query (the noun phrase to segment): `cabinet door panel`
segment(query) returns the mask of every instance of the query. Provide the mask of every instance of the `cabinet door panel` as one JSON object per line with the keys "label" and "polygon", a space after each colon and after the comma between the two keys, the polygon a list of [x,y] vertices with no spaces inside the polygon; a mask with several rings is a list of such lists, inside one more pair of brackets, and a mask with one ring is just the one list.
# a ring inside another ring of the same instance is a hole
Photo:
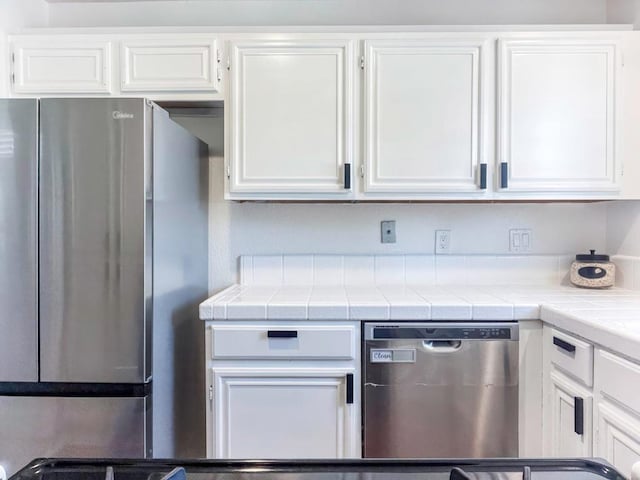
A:
{"label": "cabinet door panel", "polygon": [[283,43],[268,42],[236,43],[231,46],[231,132],[230,136],[231,192],[345,193],[343,178],[343,164],[351,162],[352,134],[352,43],[347,41],[303,42],[294,41]]}
{"label": "cabinet door panel", "polygon": [[214,402],[215,408],[214,423],[216,458],[339,458],[356,455],[352,448],[357,429],[354,423],[354,405],[345,404],[346,386],[346,371],[319,372],[296,370],[232,370],[214,369]]}
{"label": "cabinet door panel", "polygon": [[[587,457],[591,455],[592,447],[592,396],[587,390],[580,387],[556,371],[552,371],[550,375],[551,385],[551,426],[551,455],[555,457]],[[575,432],[575,421],[576,397],[583,398],[583,435]]]}
{"label": "cabinet door panel", "polygon": [[208,91],[212,93],[218,90],[216,41],[212,38],[186,38],[182,35],[178,37],[152,40],[124,40],[121,47],[122,67],[121,91]]}
{"label": "cabinet door panel", "polygon": [[365,42],[366,62],[366,148],[366,192],[398,192],[427,193],[431,191],[476,191],[476,172],[480,154],[480,121],[481,103],[480,78],[483,43],[479,41],[462,42],[387,40]]}
{"label": "cabinet door panel", "polygon": [[597,406],[598,426],[598,437],[595,455],[605,459],[613,465],[627,478],[631,478],[631,469],[634,463],[640,461],[640,418],[631,415],[614,405],[605,401],[600,401]]}
{"label": "cabinet door panel", "polygon": [[13,50],[15,57],[15,81],[13,89],[16,93],[33,93],[44,94],[67,93],[73,94],[94,93],[111,93],[111,43],[106,41],[98,41],[93,38],[74,37],[73,39],[57,39],[45,38],[13,41]]}
{"label": "cabinet door panel", "polygon": [[498,161],[508,163],[508,189],[530,191],[614,191],[618,189],[618,174],[615,156],[616,152],[615,121],[618,71],[617,46],[615,42],[588,40],[519,39],[499,41],[499,132]]}

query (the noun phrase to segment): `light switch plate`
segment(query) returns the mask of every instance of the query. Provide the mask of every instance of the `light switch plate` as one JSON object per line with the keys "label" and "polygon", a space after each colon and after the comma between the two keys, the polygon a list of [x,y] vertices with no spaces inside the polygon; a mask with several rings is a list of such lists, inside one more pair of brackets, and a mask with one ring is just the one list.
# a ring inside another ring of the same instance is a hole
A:
{"label": "light switch plate", "polygon": [[532,245],[532,233],[531,229],[509,229],[509,251],[512,253],[526,253],[531,251]]}
{"label": "light switch plate", "polygon": [[392,220],[388,221],[381,221],[381,243],[396,243],[396,234],[395,221]]}

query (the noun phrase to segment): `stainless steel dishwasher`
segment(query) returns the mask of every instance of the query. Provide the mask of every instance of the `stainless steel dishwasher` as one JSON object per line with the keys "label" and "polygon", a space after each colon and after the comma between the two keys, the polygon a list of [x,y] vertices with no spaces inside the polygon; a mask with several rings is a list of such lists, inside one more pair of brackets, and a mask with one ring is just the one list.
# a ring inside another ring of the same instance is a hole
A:
{"label": "stainless steel dishwasher", "polygon": [[511,322],[462,323],[444,322],[415,323],[411,322],[386,323],[364,323],[363,376],[363,454],[365,458],[455,458],[518,457],[518,324]]}

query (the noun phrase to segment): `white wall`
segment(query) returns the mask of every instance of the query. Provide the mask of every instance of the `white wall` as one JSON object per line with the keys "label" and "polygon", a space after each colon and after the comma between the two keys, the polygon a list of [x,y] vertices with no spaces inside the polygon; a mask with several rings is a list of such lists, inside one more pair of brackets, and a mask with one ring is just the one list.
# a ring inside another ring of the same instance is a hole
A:
{"label": "white wall", "polygon": [[10,33],[18,30],[23,27],[45,27],[48,23],[48,16],[49,4],[44,0],[0,0],[0,30],[3,29]]}
{"label": "white wall", "polygon": [[629,23],[634,24],[635,29],[640,29],[640,0],[607,0],[607,23]]}
{"label": "white wall", "polygon": [[50,25],[54,27],[63,26],[133,26],[232,25],[333,25],[392,24],[510,24],[606,23],[606,0],[472,0],[245,0],[175,1],[146,1],[106,3],[102,2],[50,3]]}
{"label": "white wall", "polygon": [[640,201],[618,201],[607,204],[607,239],[606,246],[607,250],[611,255],[640,256]]}

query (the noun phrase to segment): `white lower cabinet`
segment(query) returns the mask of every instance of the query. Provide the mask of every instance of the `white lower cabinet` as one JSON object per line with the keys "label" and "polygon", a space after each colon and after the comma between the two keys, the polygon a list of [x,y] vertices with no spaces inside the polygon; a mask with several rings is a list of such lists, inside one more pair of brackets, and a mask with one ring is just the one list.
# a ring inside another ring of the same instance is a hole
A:
{"label": "white lower cabinet", "polygon": [[594,451],[595,456],[603,458],[615,466],[625,477],[630,478],[633,464],[640,461],[640,416],[630,414],[614,404],[606,401],[597,403],[596,414],[598,421],[598,436]]}
{"label": "white lower cabinet", "polygon": [[631,477],[632,465],[640,460],[640,397],[638,390],[640,383],[640,365],[603,350],[597,349],[594,358],[594,390],[596,400],[595,417],[594,422],[597,428],[596,439],[594,446],[594,456],[603,458],[612,464],[627,478]]}
{"label": "white lower cabinet", "polygon": [[252,322],[230,321],[226,322],[208,322],[206,329],[207,373],[207,451],[208,458],[291,458],[357,458],[361,456],[360,419],[360,356],[359,352],[360,328],[358,322],[318,322],[308,321]]}
{"label": "white lower cabinet", "polygon": [[550,372],[550,443],[548,447],[548,455],[555,457],[586,457],[591,456],[592,448],[592,409],[593,402],[591,392],[570,379],[555,369]]}
{"label": "white lower cabinet", "polygon": [[612,353],[593,346],[585,341],[545,325],[543,335],[543,455],[557,457],[596,457],[605,459],[626,477],[630,479],[633,464],[640,461],[640,396],[637,391],[640,384],[640,365]]}
{"label": "white lower cabinet", "polygon": [[297,369],[231,370],[213,368],[212,372],[213,380],[213,401],[215,405],[214,428],[216,458],[340,458],[357,456],[353,450],[358,431],[353,401],[353,371]]}

